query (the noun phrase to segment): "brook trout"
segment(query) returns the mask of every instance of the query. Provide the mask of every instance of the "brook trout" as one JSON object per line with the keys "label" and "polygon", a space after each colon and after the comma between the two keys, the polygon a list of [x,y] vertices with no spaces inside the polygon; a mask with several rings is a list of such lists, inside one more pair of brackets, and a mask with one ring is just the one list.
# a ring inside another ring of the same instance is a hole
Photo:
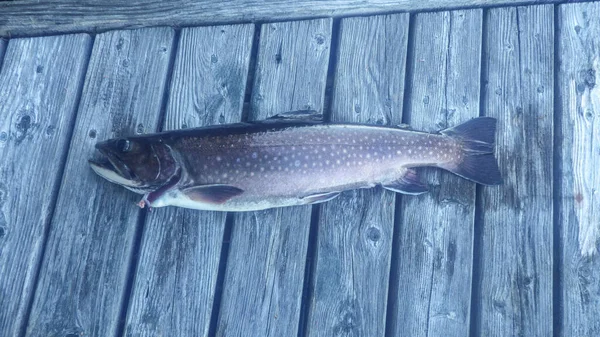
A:
{"label": "brook trout", "polygon": [[139,207],[161,207],[169,205],[202,210],[233,211],[247,211],[323,202],[333,199],[345,190],[374,187],[378,185],[395,192],[417,195],[427,191],[427,185],[419,180],[414,167],[429,166],[438,167],[480,184],[490,185],[501,184],[502,180],[494,155],[496,119],[487,117],[475,118],[461,125],[434,133],[419,132],[397,127],[323,123],[310,116],[292,112],[259,122],[222,125],[119,138],[100,142],[96,146],[103,158],[90,160],[91,168],[103,178],[144,196]]}

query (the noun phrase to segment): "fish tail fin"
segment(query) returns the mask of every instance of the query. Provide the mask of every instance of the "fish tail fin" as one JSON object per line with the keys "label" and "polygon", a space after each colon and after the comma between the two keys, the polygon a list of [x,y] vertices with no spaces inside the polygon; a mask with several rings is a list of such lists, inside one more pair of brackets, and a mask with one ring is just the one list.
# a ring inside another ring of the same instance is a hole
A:
{"label": "fish tail fin", "polygon": [[446,163],[439,166],[451,172],[474,182],[485,185],[498,185],[504,183],[494,155],[496,124],[496,119],[489,117],[478,117],[457,126],[443,130],[441,133],[451,137],[460,142],[462,153],[455,162]]}

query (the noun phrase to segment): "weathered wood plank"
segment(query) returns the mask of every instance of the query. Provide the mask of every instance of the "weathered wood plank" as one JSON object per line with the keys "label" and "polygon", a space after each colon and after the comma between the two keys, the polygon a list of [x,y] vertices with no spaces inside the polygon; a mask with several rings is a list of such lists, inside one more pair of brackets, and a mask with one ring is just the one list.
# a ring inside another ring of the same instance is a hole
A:
{"label": "weathered wood plank", "polygon": [[[297,334],[311,214],[311,206],[300,206],[255,212],[239,213],[235,215],[217,331],[218,336],[293,336]],[[309,108],[322,112],[330,48],[332,24],[331,18],[307,21],[266,24],[262,26],[250,115],[250,119],[257,120],[285,111]]]}
{"label": "weathered wood plank", "polygon": [[[324,204],[320,216],[314,282],[314,294],[310,300],[308,336],[384,336],[385,329],[394,215],[395,194],[380,188],[366,190],[344,192],[337,198]],[[331,120],[337,122],[350,122],[380,124],[401,124],[402,114],[409,21],[409,14],[342,19],[340,29],[340,41],[333,90]]]}
{"label": "weathered wood plank", "polygon": [[276,21],[311,18],[368,15],[402,11],[416,11],[461,8],[473,6],[495,6],[534,3],[552,3],[564,0],[366,0],[302,0],[298,1],[282,0],[226,0],[222,1],[202,0],[173,0],[169,1],[155,0],[104,0],[100,6],[97,0],[45,0],[33,1],[22,0],[11,2],[0,2],[0,36],[30,36],[38,34],[53,34],[69,32],[95,32],[116,29],[156,26],[186,26],[263,21]]}
{"label": "weathered wood plank", "polygon": [[94,152],[94,146],[97,141],[117,136],[155,130],[157,126],[174,33],[171,28],[118,31],[98,35],[95,40],[70,149],[46,248],[27,332],[28,336],[73,334],[77,335],[110,336],[115,335],[123,298],[124,287],[131,267],[129,262],[139,214],[135,203],[140,197],[116,185],[109,183],[91,171],[87,162]]}
{"label": "weathered wood plank", "polygon": [[[225,224],[225,212],[204,212],[179,208],[160,208],[149,214],[142,238],[141,248],[125,336],[155,336],[159,335],[188,336],[208,336]],[[174,68],[171,88],[164,129],[174,129],[237,122],[241,120],[254,29],[253,25],[217,26],[186,29],[182,30]]]}
{"label": "weathered wood plank", "polygon": [[[391,326],[392,336],[467,336],[469,332],[475,199],[475,184],[449,173],[436,169],[424,169],[419,171],[423,180],[429,184],[430,192],[417,197],[408,195],[402,198],[402,207],[398,223],[399,258],[393,264],[398,276],[397,285],[398,291],[394,296]],[[409,122],[412,128],[433,132],[460,124],[479,115],[482,26],[482,10],[459,11],[416,14],[414,28],[414,59],[412,70]]]}
{"label": "weathered wood plank", "polygon": [[600,174],[597,167],[600,159],[600,3],[588,4],[564,5],[559,7],[559,56],[560,64],[558,81],[559,85],[557,142],[559,172],[557,200],[558,220],[562,257],[555,263],[560,263],[563,325],[561,333],[565,336],[600,336],[600,281],[600,260],[598,253],[600,234]]}
{"label": "weathered wood plank", "polygon": [[486,85],[483,99],[484,115],[498,118],[497,151],[498,162],[504,178],[504,186],[482,189],[482,237],[480,264],[480,288],[477,297],[478,306],[481,310],[476,335],[493,336],[522,335],[527,336],[551,336],[553,332],[553,269],[553,170],[552,166],[553,150],[554,27],[553,18],[553,6],[531,6],[514,8],[493,9],[489,11],[485,37],[487,41],[483,73]]}
{"label": "weathered wood plank", "polygon": [[39,265],[43,244],[53,209],[57,190],[75,115],[78,94],[81,90],[91,39],[87,34],[27,39],[13,39],[8,47],[0,76],[0,299],[0,335],[17,336],[26,317],[35,282],[35,275]]}

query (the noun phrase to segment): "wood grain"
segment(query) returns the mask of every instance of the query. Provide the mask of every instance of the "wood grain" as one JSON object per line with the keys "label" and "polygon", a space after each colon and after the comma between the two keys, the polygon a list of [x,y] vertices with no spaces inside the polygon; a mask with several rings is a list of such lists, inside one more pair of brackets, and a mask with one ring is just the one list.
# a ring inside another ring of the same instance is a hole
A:
{"label": "wood grain", "polygon": [[[208,336],[222,247],[226,213],[190,210],[172,207],[157,209],[148,214],[142,238],[141,249],[133,291],[125,336]],[[176,57],[164,128],[169,130],[181,128],[239,122],[241,117],[254,30],[254,25],[220,26],[182,29]]]}
{"label": "wood grain", "polygon": [[[322,205],[322,211],[320,215],[314,278],[314,289],[310,304],[308,327],[308,336],[383,336],[385,332],[387,303],[395,201],[394,193],[378,188],[345,192],[339,197]],[[394,125],[402,123],[402,114],[409,21],[409,14],[343,19],[340,26],[340,41],[334,80],[331,121]]]}
{"label": "wood grain", "polygon": [[77,98],[82,86],[88,54],[91,47],[91,39],[87,34],[12,40],[8,47],[0,76],[0,302],[0,335],[18,336],[26,318],[28,306],[31,300],[44,242],[56,198],[56,194],[77,107]]}
{"label": "wood grain", "polygon": [[[217,336],[296,336],[298,328],[311,214],[311,206],[301,206],[235,214],[217,331]],[[267,24],[262,25],[250,115],[251,120],[264,119],[269,116],[286,111],[310,108],[322,111],[330,50],[332,19],[306,21]]]}
{"label": "wood grain", "polygon": [[600,309],[600,260],[598,253],[600,233],[600,174],[597,167],[600,162],[600,49],[600,3],[559,6],[558,12],[560,63],[558,76],[557,139],[557,163],[561,174],[558,178],[557,204],[561,254],[559,264],[561,275],[562,316],[564,320],[562,331],[564,336],[600,336],[600,321],[597,316]]}
{"label": "wood grain", "polygon": [[[475,184],[450,173],[437,169],[423,169],[418,171],[423,181],[429,185],[430,192],[419,196],[404,196],[401,203],[402,207],[398,221],[398,256],[392,267],[397,273],[397,293],[393,294],[393,303],[390,323],[393,336],[465,336],[469,334],[475,207]],[[414,20],[414,59],[411,72],[408,122],[413,129],[433,132],[458,125],[479,115],[482,27],[482,10],[459,11],[416,14]]]}
{"label": "wood grain", "polygon": [[265,21],[277,21],[323,17],[331,17],[369,15],[403,11],[418,11],[457,8],[559,2],[564,0],[375,0],[302,0],[298,1],[282,0],[226,0],[222,1],[202,0],[173,0],[169,1],[155,0],[106,0],[99,4],[97,0],[18,0],[10,2],[0,2],[0,36],[9,37],[72,32],[98,32],[115,29],[134,28],[153,26],[186,26]]}
{"label": "wood grain", "polygon": [[75,128],[52,222],[26,336],[59,335],[113,336],[118,326],[126,281],[129,276],[132,245],[140,211],[134,204],[140,197],[119,186],[108,182],[92,172],[86,160],[93,155],[95,142],[113,137],[156,130],[174,34],[173,29],[162,28],[105,33],[96,37],[88,69]]}
{"label": "wood grain", "polygon": [[498,118],[498,128],[496,154],[504,180],[503,186],[482,189],[482,236],[480,264],[481,279],[476,300],[481,311],[477,334],[488,336],[522,335],[527,336],[551,336],[553,332],[553,200],[553,158],[554,16],[553,6],[530,6],[526,7],[495,9],[489,10],[487,19],[484,79],[486,84],[483,99],[484,115]]}

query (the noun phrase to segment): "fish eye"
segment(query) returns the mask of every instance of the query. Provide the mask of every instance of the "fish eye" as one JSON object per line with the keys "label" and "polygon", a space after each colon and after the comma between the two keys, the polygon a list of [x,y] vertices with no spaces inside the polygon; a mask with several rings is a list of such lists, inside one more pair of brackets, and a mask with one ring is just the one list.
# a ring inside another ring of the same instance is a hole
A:
{"label": "fish eye", "polygon": [[125,139],[119,139],[116,145],[119,150],[124,153],[131,151],[131,143],[129,140]]}

